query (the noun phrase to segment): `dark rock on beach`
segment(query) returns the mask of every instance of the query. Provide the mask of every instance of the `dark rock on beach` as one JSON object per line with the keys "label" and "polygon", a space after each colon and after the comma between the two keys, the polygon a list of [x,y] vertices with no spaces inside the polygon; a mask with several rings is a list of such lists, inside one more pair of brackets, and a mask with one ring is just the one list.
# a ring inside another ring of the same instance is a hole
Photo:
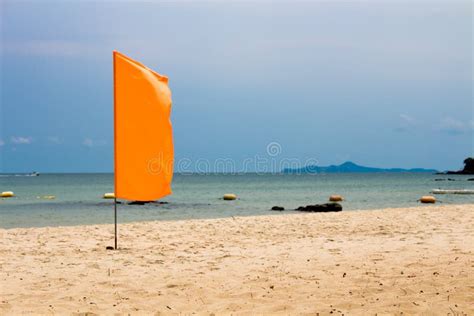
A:
{"label": "dark rock on beach", "polygon": [[317,204],[313,205],[301,206],[296,209],[296,211],[309,212],[335,212],[342,211],[342,205],[338,203],[326,203],[324,204]]}
{"label": "dark rock on beach", "polygon": [[276,211],[281,211],[285,210],[285,208],[280,206],[273,206],[271,209],[271,210]]}
{"label": "dark rock on beach", "polygon": [[474,178],[470,178],[468,179],[466,180],[468,181],[474,181]]}

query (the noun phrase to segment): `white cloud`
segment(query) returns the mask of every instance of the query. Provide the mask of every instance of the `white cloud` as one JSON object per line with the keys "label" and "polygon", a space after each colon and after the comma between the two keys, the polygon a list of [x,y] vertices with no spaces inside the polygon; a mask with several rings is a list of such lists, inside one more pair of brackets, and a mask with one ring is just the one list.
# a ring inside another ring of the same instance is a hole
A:
{"label": "white cloud", "polygon": [[415,122],[415,119],[412,117],[406,114],[400,114],[400,118],[405,122],[412,124]]}
{"label": "white cloud", "polygon": [[394,130],[398,132],[406,132],[413,129],[417,123],[415,118],[409,115],[403,113],[399,115],[399,117],[401,121],[398,125]]}
{"label": "white cloud", "polygon": [[62,144],[63,142],[63,141],[60,137],[56,136],[49,136],[47,139],[49,143],[56,144]]}
{"label": "white cloud", "polygon": [[106,144],[106,142],[102,140],[96,140],[89,138],[85,138],[82,143],[83,146],[89,147],[93,147],[102,146]]}
{"label": "white cloud", "polygon": [[1,138],[0,140],[0,146],[4,146],[5,144],[5,143]]}
{"label": "white cloud", "polygon": [[82,145],[86,146],[87,147],[93,147],[93,143],[94,144],[92,139],[88,138],[85,138],[82,143]]}
{"label": "white cloud", "polygon": [[447,117],[442,119],[439,126],[441,131],[452,135],[461,134],[466,132],[470,129],[469,128],[468,124],[450,117]]}
{"label": "white cloud", "polygon": [[33,140],[32,137],[28,136],[29,137],[17,136],[12,136],[10,139],[13,144],[31,144]]}

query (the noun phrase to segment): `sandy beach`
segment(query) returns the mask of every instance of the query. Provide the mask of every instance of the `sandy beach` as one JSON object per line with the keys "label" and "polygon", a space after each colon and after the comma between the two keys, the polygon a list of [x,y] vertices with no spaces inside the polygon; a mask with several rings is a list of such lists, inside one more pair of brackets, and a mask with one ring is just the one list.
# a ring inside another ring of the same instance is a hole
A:
{"label": "sandy beach", "polygon": [[113,244],[113,225],[0,229],[0,315],[33,314],[190,314],[194,312],[205,314],[343,314],[348,315],[400,314],[453,315],[474,314],[474,205],[437,205],[411,208],[317,214],[303,213],[219,219],[132,223],[119,225],[119,251],[107,251],[105,247]]}

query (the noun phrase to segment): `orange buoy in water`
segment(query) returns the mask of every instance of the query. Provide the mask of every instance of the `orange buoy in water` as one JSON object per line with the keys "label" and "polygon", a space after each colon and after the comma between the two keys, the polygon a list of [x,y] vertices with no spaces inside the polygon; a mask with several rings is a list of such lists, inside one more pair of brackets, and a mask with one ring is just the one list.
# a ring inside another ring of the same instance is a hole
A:
{"label": "orange buoy in water", "polygon": [[226,200],[236,200],[237,198],[238,197],[234,194],[230,194],[230,193],[228,194],[224,194],[223,199]]}
{"label": "orange buoy in water", "polygon": [[422,196],[419,201],[422,203],[436,203],[436,198],[432,196]]}
{"label": "orange buoy in water", "polygon": [[339,202],[344,200],[342,196],[340,195],[332,195],[329,197],[329,201],[334,202]]}
{"label": "orange buoy in water", "polygon": [[115,198],[115,194],[113,193],[106,193],[103,195],[103,199],[113,199]]}
{"label": "orange buoy in water", "polygon": [[0,197],[5,198],[13,197],[15,196],[13,192],[11,191],[5,191],[0,193]]}

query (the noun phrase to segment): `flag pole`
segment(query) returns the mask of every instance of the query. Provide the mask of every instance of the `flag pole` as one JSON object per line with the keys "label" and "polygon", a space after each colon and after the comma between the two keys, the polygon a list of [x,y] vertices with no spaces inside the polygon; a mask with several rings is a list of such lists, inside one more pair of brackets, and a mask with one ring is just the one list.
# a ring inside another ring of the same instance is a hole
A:
{"label": "flag pole", "polygon": [[113,86],[114,108],[114,249],[117,250],[117,238],[118,240],[117,233],[117,196],[116,198],[117,184],[116,177],[117,173],[116,144],[117,144],[116,139],[116,102],[116,51],[113,51]]}
{"label": "flag pole", "polygon": [[117,201],[115,197],[114,200],[114,221],[115,227],[114,231],[115,235],[115,240],[114,247],[116,251],[117,249]]}

